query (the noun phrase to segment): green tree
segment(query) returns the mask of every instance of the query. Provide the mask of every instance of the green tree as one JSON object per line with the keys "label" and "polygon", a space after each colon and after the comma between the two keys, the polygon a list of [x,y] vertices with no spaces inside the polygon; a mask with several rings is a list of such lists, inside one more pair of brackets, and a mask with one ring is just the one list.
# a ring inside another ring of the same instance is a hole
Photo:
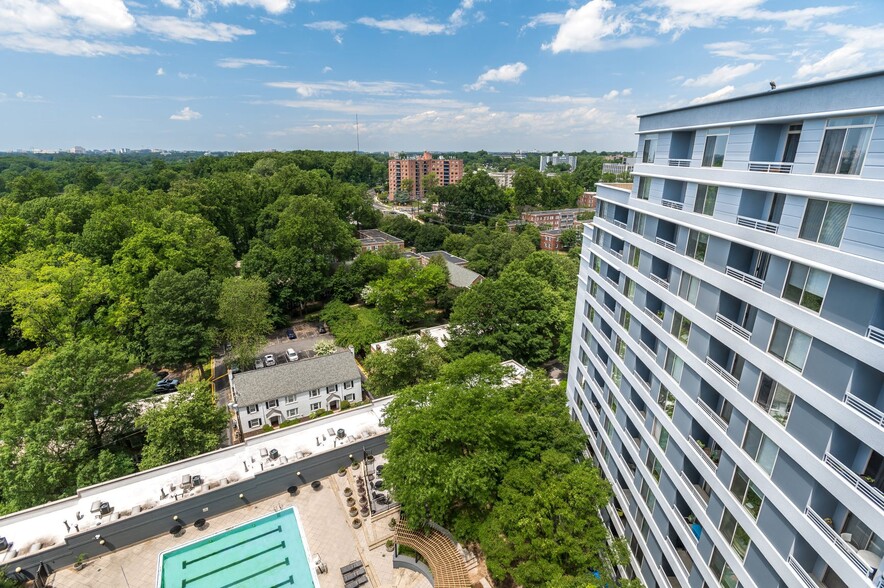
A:
{"label": "green tree", "polygon": [[562,230],[560,236],[560,240],[565,250],[569,251],[580,243],[581,235],[579,231],[572,228]]}
{"label": "green tree", "polygon": [[337,348],[334,342],[330,341],[318,341],[314,347],[314,351],[316,355],[320,357],[330,355],[336,352]]}
{"label": "green tree", "polygon": [[516,208],[527,207],[535,207],[540,206],[541,200],[541,192],[544,188],[546,177],[534,168],[524,167],[520,167],[514,175],[513,180],[514,199],[513,203]]}
{"label": "green tree", "polygon": [[434,251],[440,249],[445,240],[452,232],[444,225],[427,223],[420,226],[416,234],[414,245],[416,252]]}
{"label": "green tree", "polygon": [[386,273],[388,264],[390,260],[384,256],[384,250],[380,252],[366,252],[361,254],[350,264],[342,264],[337,267],[330,286],[334,297],[339,300],[350,302],[356,300],[365,285],[372,281],[381,277]]}
{"label": "green tree", "polygon": [[432,337],[424,336],[409,336],[396,339],[390,344],[391,350],[387,352],[375,351],[366,357],[363,365],[369,377],[368,382],[373,395],[377,397],[391,394],[406,387],[435,379],[445,361],[443,351]]}
{"label": "green tree", "polygon": [[76,484],[78,488],[86,487],[134,473],[136,469],[132,457],[124,453],[101,450],[95,458],[85,461],[78,471]]}
{"label": "green tree", "polygon": [[144,319],[148,350],[153,361],[159,365],[181,367],[189,365],[199,368],[200,374],[204,375],[202,362],[210,355],[212,347],[217,339],[215,324],[218,306],[218,285],[210,281],[205,271],[201,269],[195,269],[182,275],[172,270],[163,270],[150,282],[144,304]]}
{"label": "green tree", "polygon": [[423,267],[412,259],[399,259],[390,262],[386,276],[370,283],[364,296],[367,303],[376,306],[382,315],[393,325],[414,325],[423,319],[427,312],[426,304],[428,299],[447,283],[445,272],[436,264],[429,264]]}
{"label": "green tree", "polygon": [[487,173],[483,172],[465,174],[463,178],[459,184],[443,187],[438,190],[439,199],[447,221],[454,225],[466,226],[472,224],[486,222],[494,216],[508,209],[509,203],[505,193]]}
{"label": "green tree", "polygon": [[402,329],[382,319],[380,312],[371,308],[355,308],[337,300],[333,300],[324,307],[320,315],[321,319],[329,325],[330,330],[334,335],[337,343],[342,346],[352,346],[357,353],[361,353],[367,350],[371,344],[384,340],[390,336],[400,334]]}
{"label": "green tree", "polygon": [[265,336],[271,330],[269,295],[267,283],[259,278],[251,278],[231,277],[222,282],[218,305],[218,318],[220,325],[222,340],[230,343],[232,347],[232,357],[242,365],[247,365],[259,352]]}
{"label": "green tree", "polygon": [[229,420],[227,411],[214,402],[208,382],[190,382],[181,386],[178,392],[168,404],[152,408],[137,419],[137,425],[146,430],[146,444],[143,449],[140,468],[144,470],[218,449],[222,434]]}

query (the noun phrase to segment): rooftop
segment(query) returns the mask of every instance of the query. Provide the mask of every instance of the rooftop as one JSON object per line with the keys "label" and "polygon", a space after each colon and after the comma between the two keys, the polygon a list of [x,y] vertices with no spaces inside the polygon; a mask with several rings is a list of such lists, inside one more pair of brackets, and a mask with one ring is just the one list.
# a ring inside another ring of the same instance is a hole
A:
{"label": "rooftop", "polygon": [[446,262],[454,263],[460,265],[468,264],[468,260],[451,254],[445,251],[438,250],[436,251],[420,252],[416,254],[420,257],[426,258],[428,259],[440,254]]}
{"label": "rooftop", "polygon": [[586,211],[585,209],[579,208],[567,208],[563,209],[545,210],[526,211],[522,214],[555,214],[568,213],[579,214]]}
{"label": "rooftop", "polygon": [[234,401],[243,406],[264,402],[334,384],[360,379],[361,374],[351,351],[341,351],[330,355],[297,360],[266,368],[239,373],[232,376],[232,386],[234,393]]}
{"label": "rooftop", "polygon": [[370,244],[389,243],[394,244],[403,243],[403,240],[399,238],[384,232],[377,229],[358,230],[359,241],[364,244]]}
{"label": "rooftop", "polygon": [[563,229],[547,229],[545,230],[540,231],[541,236],[542,235],[560,235],[563,231]]}
{"label": "rooftop", "polygon": [[473,285],[476,281],[484,278],[481,275],[460,265],[447,261],[446,262],[449,274],[449,284],[455,287],[460,287],[467,288]]}
{"label": "rooftop", "polygon": [[596,186],[603,186],[621,190],[630,191],[632,190],[633,184],[632,182],[620,183],[613,183],[599,182]]}
{"label": "rooftop", "polygon": [[[421,335],[427,335],[433,338],[440,347],[445,347],[449,338],[449,325],[446,324],[422,329],[417,334],[405,336],[415,337]],[[390,351],[392,343],[400,338],[393,339],[371,344],[370,348],[373,351],[386,352]]]}

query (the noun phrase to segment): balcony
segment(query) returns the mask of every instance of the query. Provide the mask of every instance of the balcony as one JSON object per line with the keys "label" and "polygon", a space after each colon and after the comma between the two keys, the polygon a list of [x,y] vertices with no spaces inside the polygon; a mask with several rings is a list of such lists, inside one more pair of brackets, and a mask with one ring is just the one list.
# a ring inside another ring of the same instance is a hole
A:
{"label": "balcony", "polygon": [[610,222],[616,226],[621,228],[625,230],[627,229],[627,224],[624,222],[619,220],[613,219]]}
{"label": "balcony", "polygon": [[793,163],[783,162],[774,162],[750,161],[748,164],[748,171],[768,173],[784,173],[788,174],[792,172],[793,167]]}
{"label": "balcony", "polygon": [[705,364],[736,389],[739,385],[739,380],[731,374],[724,368],[714,361],[711,357],[707,356],[705,360]]}
{"label": "balcony", "polygon": [[[658,324],[662,325],[663,319],[663,315],[662,317],[663,312],[662,310],[656,312],[647,307],[643,309],[647,314],[655,320]],[[666,287],[668,288],[668,283]]]}
{"label": "balcony", "polygon": [[726,431],[728,427],[728,423],[711,408],[705,401],[698,397],[697,403],[700,407],[713,421],[720,428],[724,431]]}
{"label": "balcony", "polygon": [[735,322],[719,313],[716,313],[716,322],[724,326],[739,336],[748,341],[751,336],[751,332],[737,324]]}
{"label": "balcony", "polygon": [[676,244],[670,241],[664,239],[660,237],[655,237],[655,243],[669,250],[674,251],[676,250]]}
{"label": "balcony", "polygon": [[843,398],[843,402],[879,426],[884,426],[884,412],[867,403],[858,397],[848,392]]}
{"label": "balcony", "polygon": [[764,280],[755,277],[749,274],[730,266],[726,266],[725,274],[729,276],[756,288],[761,289],[764,284]]}
{"label": "balcony", "polygon": [[873,571],[859,556],[848,543],[841,538],[829,524],[812,509],[806,506],[805,514],[814,526],[826,537],[864,576],[869,577]]}
{"label": "balcony", "polygon": [[682,565],[687,576],[690,576],[693,566],[693,561],[687,551],[682,547],[676,547],[667,535],[666,540],[669,547],[676,556]]}
{"label": "balcony", "polygon": [[644,340],[640,340],[639,345],[648,353],[650,357],[656,359],[657,354],[655,350],[650,347]]}
{"label": "balcony", "polygon": [[637,370],[633,370],[633,373],[641,384],[645,387],[648,392],[651,388],[651,384],[642,377]]}
{"label": "balcony", "polygon": [[665,279],[658,276],[652,273],[650,275],[651,280],[660,286],[667,290],[669,289],[669,282]]}
{"label": "balcony", "polygon": [[711,467],[713,471],[717,470],[719,459],[720,461],[720,450],[709,446],[701,441],[694,439],[694,437],[689,435],[689,439],[700,455],[702,455],[707,464]]}
{"label": "balcony", "polygon": [[701,503],[708,505],[710,497],[707,493],[703,491],[702,487],[698,484],[693,483],[687,476],[683,470],[679,472],[679,473],[684,483],[688,485],[692,490],[698,499],[700,499]]}
{"label": "balcony", "polygon": [[683,203],[671,200],[663,199],[661,204],[665,207],[671,208],[677,210],[683,210]]}
{"label": "balcony", "polygon": [[673,167],[690,167],[692,159],[668,158],[668,166]]}
{"label": "balcony", "polygon": [[880,344],[884,344],[884,330],[874,326],[869,325],[867,330],[866,337]]}
{"label": "balcony", "polygon": [[873,487],[842,463],[829,453],[825,453],[823,461],[858,491],[871,501],[875,505],[880,509],[884,510],[884,496],[879,489]]}
{"label": "balcony", "polygon": [[740,226],[749,228],[773,234],[777,234],[779,224],[759,220],[744,216],[738,215],[737,218],[737,224]]}
{"label": "balcony", "polygon": [[800,579],[806,588],[819,588],[820,585],[814,581],[810,575],[804,569],[790,554],[788,560],[789,565]]}

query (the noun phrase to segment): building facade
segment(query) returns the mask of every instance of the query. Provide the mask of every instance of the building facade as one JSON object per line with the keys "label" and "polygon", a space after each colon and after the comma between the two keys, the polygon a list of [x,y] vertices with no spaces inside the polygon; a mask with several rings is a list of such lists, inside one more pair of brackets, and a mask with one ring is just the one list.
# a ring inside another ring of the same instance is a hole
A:
{"label": "building facade", "polygon": [[594,209],[596,205],[595,199],[596,195],[596,192],[585,191],[578,198],[577,202],[577,206],[581,208],[589,208]]}
{"label": "building facade", "polygon": [[572,172],[576,168],[577,162],[577,156],[554,153],[547,156],[540,156],[540,162],[539,171],[544,172],[547,167],[562,164],[567,164]]}
{"label": "building facade", "polygon": [[566,209],[533,211],[523,212],[520,219],[525,222],[541,228],[564,229],[573,227],[579,224],[578,216],[588,211],[575,208],[573,209]]}
{"label": "building facade", "polygon": [[515,173],[515,171],[508,171],[488,171],[486,172],[495,182],[498,186],[505,189],[508,188],[512,188],[513,184],[512,184]]}
{"label": "building facade", "polygon": [[548,251],[563,251],[564,247],[561,239],[562,229],[549,229],[540,231],[540,249]]}
{"label": "building facade", "polygon": [[373,251],[377,251],[385,247],[393,247],[403,252],[405,248],[404,240],[377,229],[358,230],[358,238],[361,248],[361,252]]}
{"label": "building facade", "polygon": [[351,351],[342,351],[329,355],[297,360],[270,367],[243,372],[231,375],[231,389],[240,429],[244,437],[260,433],[264,425],[277,426],[286,421],[300,419],[320,410],[339,410],[343,401],[358,402],[363,400],[361,374]]}
{"label": "building facade", "polygon": [[463,176],[463,160],[457,159],[433,158],[429,152],[425,152],[421,157],[413,159],[392,159],[388,161],[388,180],[389,190],[388,199],[392,201],[403,188],[403,181],[409,180],[410,187],[409,191],[410,199],[415,200],[420,200],[424,198],[427,186],[424,186],[424,178],[429,174],[434,174],[436,178],[436,185],[441,186],[453,185],[459,183]]}
{"label": "building facade", "polygon": [[884,536],[884,183],[884,73],[819,83],[642,116],[634,186],[599,184],[594,230],[584,234],[568,383],[571,416],[586,430],[591,451],[615,491],[611,506],[603,514],[615,534],[627,538],[632,552],[632,571],[649,587],[855,588],[880,586]]}

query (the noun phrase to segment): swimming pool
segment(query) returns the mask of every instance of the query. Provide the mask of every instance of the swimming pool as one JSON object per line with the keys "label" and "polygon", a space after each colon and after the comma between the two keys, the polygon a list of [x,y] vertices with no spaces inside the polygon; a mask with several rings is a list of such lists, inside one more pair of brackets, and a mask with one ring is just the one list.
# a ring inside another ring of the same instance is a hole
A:
{"label": "swimming pool", "polygon": [[160,571],[157,584],[159,588],[227,588],[257,586],[272,588],[287,586],[295,588],[318,588],[319,584],[314,574],[295,508],[283,510],[160,554]]}

